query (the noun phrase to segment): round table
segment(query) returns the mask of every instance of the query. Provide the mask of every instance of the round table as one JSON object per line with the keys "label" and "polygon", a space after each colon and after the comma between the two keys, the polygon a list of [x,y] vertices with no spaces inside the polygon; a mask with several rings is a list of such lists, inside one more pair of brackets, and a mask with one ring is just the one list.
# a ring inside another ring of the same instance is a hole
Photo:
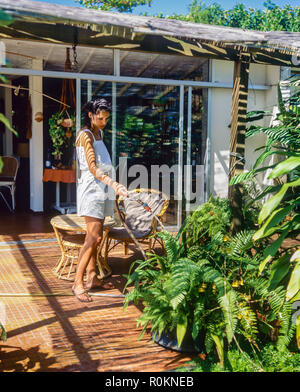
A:
{"label": "round table", "polygon": [[[54,268],[53,272],[59,279],[74,280],[71,276],[72,272],[75,272],[75,266],[77,263],[79,252],[84,242],[86,230],[86,226],[84,217],[80,217],[75,214],[66,214],[64,215],[60,215],[53,217],[50,221],[56,235],[62,254],[57,264]],[[103,244],[104,244],[110,228],[118,224],[113,217],[106,217],[104,221],[104,234],[98,246],[96,259],[99,270],[100,279],[110,276],[112,271],[108,264],[101,255]]]}

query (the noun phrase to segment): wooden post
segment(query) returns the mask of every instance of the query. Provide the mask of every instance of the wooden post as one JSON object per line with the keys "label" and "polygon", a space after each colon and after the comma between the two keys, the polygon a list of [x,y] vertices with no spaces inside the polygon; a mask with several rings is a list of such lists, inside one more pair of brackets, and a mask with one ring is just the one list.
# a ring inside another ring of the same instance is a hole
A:
{"label": "wooden post", "polygon": [[[230,154],[229,177],[229,181],[236,175],[242,173],[244,170],[245,142],[246,119],[248,92],[248,83],[250,58],[250,54],[244,53],[240,55],[240,59],[234,62],[234,78],[233,83],[232,106],[231,131],[230,142]],[[241,210],[242,206],[242,197],[241,184],[228,187],[228,194],[229,202],[233,212],[231,231],[234,233],[240,229],[243,222],[243,218]]]}

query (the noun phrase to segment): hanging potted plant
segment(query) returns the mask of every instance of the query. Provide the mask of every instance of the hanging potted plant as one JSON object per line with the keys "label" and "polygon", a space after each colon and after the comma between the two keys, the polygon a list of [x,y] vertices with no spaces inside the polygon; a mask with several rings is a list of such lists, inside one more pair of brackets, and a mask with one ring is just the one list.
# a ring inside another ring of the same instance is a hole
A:
{"label": "hanging potted plant", "polygon": [[[52,153],[57,161],[59,161],[58,166],[65,166],[69,167],[72,166],[73,156],[75,143],[76,127],[76,121],[74,113],[76,107],[76,103],[74,85],[74,81],[72,80],[63,79],[61,96],[60,103],[61,101],[60,109],[57,113],[53,114],[49,121],[49,132],[52,142],[54,150]],[[70,49],[66,48],[65,72],[71,72]],[[67,107],[72,108],[71,114],[68,113]]]}
{"label": "hanging potted plant", "polygon": [[76,130],[75,118],[75,114],[69,114],[67,110],[63,111],[60,111],[52,115],[49,120],[49,132],[54,150],[52,153],[57,161],[62,163],[67,166],[70,166],[72,161]]}

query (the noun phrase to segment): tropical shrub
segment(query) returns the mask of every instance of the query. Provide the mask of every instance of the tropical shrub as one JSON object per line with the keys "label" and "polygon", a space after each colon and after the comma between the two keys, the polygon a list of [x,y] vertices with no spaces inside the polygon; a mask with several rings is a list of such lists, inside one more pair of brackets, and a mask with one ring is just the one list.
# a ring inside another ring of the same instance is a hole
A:
{"label": "tropical shrub", "polygon": [[166,251],[166,256],[149,254],[149,259],[133,263],[130,270],[126,287],[134,283],[134,288],[125,297],[124,310],[130,301],[142,302],[144,306],[143,312],[137,321],[139,326],[143,326],[141,337],[149,325],[154,335],[159,335],[164,331],[176,332],[179,347],[186,333],[190,332],[194,340],[200,339],[204,341],[204,349],[208,354],[217,351],[221,363],[224,363],[224,353],[235,343],[240,350],[241,345],[247,344],[254,351],[258,350],[262,342],[274,340],[281,349],[288,346],[294,334],[295,327],[291,320],[291,304],[285,301],[286,292],[278,280],[278,274],[267,269],[261,273],[258,268],[262,261],[264,244],[253,245],[252,236],[256,230],[245,230],[231,237],[226,232],[229,226],[230,216],[228,201],[211,198],[209,202],[201,206],[186,220],[175,238],[170,233],[162,232],[157,234],[163,239]]}
{"label": "tropical shrub", "polygon": [[[267,265],[271,271],[269,285],[273,285],[274,281],[281,284],[286,290],[286,299],[292,303],[300,298],[300,265],[299,248],[295,250],[295,245],[288,249],[282,249],[282,243],[287,238],[296,238],[300,232],[300,215],[299,211],[300,199],[299,195],[300,181],[300,92],[296,93],[291,99],[287,108],[283,100],[278,86],[278,101],[279,112],[276,119],[278,124],[271,127],[253,126],[249,127],[245,137],[248,137],[259,132],[267,134],[267,141],[263,151],[251,171],[239,175],[231,180],[230,185],[255,178],[258,173],[271,169],[268,179],[274,179],[274,185],[268,186],[254,200],[261,200],[267,195],[272,196],[262,205],[258,218],[259,229],[252,235],[255,243],[264,243],[266,247],[263,253],[263,258],[258,270],[262,273]],[[270,155],[275,155],[283,159],[278,163],[267,166],[260,167]],[[296,335],[299,349],[300,347],[300,322],[299,317],[296,322],[297,328]],[[267,114],[265,112],[253,113],[248,117],[251,119],[260,117]],[[296,84],[300,83],[296,78]]]}
{"label": "tropical shrub", "polygon": [[221,367],[219,363],[217,363],[213,355],[209,355],[204,360],[197,358],[189,362],[184,366],[176,370],[179,372],[183,371],[198,372],[255,372],[259,371],[270,372],[300,372],[300,353],[292,352],[288,350],[279,351],[273,343],[267,343],[261,350],[259,353],[245,352],[241,352],[236,349],[229,350],[224,361],[224,367]]}

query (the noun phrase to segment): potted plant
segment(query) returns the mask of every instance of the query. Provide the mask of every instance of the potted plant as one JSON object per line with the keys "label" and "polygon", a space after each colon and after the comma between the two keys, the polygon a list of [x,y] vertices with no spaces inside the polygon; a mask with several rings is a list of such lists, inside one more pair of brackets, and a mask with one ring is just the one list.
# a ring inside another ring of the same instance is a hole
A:
{"label": "potted plant", "polygon": [[49,120],[49,133],[52,141],[53,149],[54,149],[52,153],[58,161],[62,162],[65,166],[71,166],[73,157],[73,150],[75,139],[76,131],[75,116],[74,114],[70,114],[66,111],[59,111],[51,116]]}
{"label": "potted plant", "polygon": [[231,214],[228,200],[210,199],[187,218],[176,237],[165,231],[157,234],[163,239],[166,251],[166,256],[148,253],[149,259],[133,263],[129,272],[126,288],[134,287],[125,295],[124,310],[132,300],[136,303],[142,302],[144,307],[141,315],[136,322],[138,326],[143,326],[141,337],[150,326],[153,339],[167,347],[177,350],[190,351],[191,344],[187,350],[184,346],[184,337],[191,335],[194,345],[194,351],[204,350],[207,354],[215,351],[222,365],[226,351],[235,344],[239,350],[246,346],[252,350],[259,350],[260,343],[264,341],[276,340],[279,347],[286,347],[294,336],[295,328],[291,320],[292,316],[291,305],[285,300],[286,290],[279,282],[277,272],[265,270],[261,272],[259,266],[263,259],[265,244],[261,243],[257,245],[251,240],[256,228],[241,231],[232,237],[228,234]]}

